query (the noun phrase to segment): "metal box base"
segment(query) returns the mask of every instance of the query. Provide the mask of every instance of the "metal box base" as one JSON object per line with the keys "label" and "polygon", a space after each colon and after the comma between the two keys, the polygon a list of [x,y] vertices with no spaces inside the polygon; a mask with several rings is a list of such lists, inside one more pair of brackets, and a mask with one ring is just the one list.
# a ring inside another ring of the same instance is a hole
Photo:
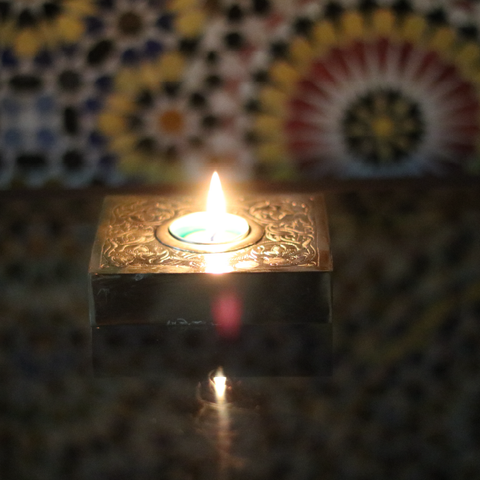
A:
{"label": "metal box base", "polygon": [[263,234],[257,242],[226,253],[198,253],[176,249],[161,242],[156,232],[172,218],[203,209],[187,197],[115,196],[106,198],[94,246],[89,270],[94,369],[99,375],[169,375],[203,378],[212,370],[222,365],[229,376],[315,376],[328,374],[331,369],[331,279],[332,265],[325,208],[322,195],[271,195],[241,197],[232,203],[229,210],[262,228]]}

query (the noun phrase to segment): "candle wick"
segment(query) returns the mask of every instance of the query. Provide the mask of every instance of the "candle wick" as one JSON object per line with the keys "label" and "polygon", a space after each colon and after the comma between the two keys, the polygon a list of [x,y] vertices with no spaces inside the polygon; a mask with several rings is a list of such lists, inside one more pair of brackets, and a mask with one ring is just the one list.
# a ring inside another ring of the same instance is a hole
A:
{"label": "candle wick", "polygon": [[210,238],[210,242],[214,242],[216,237],[218,236],[220,227],[218,225],[214,225],[214,227],[211,232]]}

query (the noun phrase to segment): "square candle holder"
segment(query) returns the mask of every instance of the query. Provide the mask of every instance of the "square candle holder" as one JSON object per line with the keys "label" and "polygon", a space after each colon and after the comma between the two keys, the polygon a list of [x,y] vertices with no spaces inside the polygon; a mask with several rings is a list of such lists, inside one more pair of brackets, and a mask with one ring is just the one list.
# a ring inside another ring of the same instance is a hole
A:
{"label": "square candle holder", "polygon": [[331,256],[326,212],[323,195],[286,194],[240,195],[229,202],[228,211],[249,221],[249,233],[239,241],[226,245],[191,248],[171,235],[168,227],[175,218],[204,209],[200,203],[188,196],[110,196],[105,199],[91,257],[89,272],[90,302],[94,372],[99,375],[181,376],[201,379],[221,365],[228,376],[242,377],[259,376],[322,376],[331,374],[332,349]]}

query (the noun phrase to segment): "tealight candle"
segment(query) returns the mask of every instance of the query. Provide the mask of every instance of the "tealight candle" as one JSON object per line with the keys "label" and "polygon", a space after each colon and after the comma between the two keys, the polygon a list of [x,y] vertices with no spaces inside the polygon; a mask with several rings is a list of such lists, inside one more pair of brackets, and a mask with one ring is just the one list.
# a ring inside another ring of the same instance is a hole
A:
{"label": "tealight candle", "polygon": [[197,212],[185,215],[174,220],[170,225],[168,230],[173,237],[183,242],[199,245],[215,245],[226,244],[238,241],[247,236],[250,230],[250,226],[247,220],[237,215],[231,214],[226,212],[226,205],[218,173],[214,172],[211,182],[207,202],[207,209],[203,212]]}

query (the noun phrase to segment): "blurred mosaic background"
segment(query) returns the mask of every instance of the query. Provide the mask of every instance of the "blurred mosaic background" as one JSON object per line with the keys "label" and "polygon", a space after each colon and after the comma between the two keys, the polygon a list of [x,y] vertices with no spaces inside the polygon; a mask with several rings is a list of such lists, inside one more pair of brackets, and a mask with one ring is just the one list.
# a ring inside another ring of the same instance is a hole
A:
{"label": "blurred mosaic background", "polygon": [[[480,479],[480,202],[477,183],[480,62],[479,38],[480,4],[472,0],[359,1],[95,0],[0,0],[0,229],[0,480],[135,479],[201,480],[205,479],[294,480],[394,478],[402,479]],[[313,181],[338,180],[327,192],[334,261],[335,373],[326,381],[233,385],[231,456],[218,448],[217,411],[196,395],[196,385],[137,378],[97,379],[91,375],[87,290],[88,258],[104,191],[91,186],[146,188],[140,185],[204,181],[214,167],[229,181],[295,181],[297,190]],[[392,184],[386,178],[421,177],[421,182]],[[433,188],[425,179],[439,176],[452,185]],[[360,190],[343,179],[374,178]],[[216,470],[221,461],[227,461],[228,473]]]}
{"label": "blurred mosaic background", "polygon": [[231,453],[228,477],[219,476],[216,470],[223,453],[217,446],[218,413],[196,397],[197,386],[180,381],[170,383],[138,378],[94,378],[92,374],[86,281],[88,260],[102,198],[52,194],[31,200],[20,198],[1,201],[0,259],[0,477],[4,480],[99,479],[202,479],[230,478],[302,480],[391,478],[400,479],[476,479],[480,474],[480,348],[480,202],[476,188],[428,190],[400,189],[396,191],[332,192],[327,193],[335,267],[334,278],[334,303],[335,367],[332,379],[301,382],[233,385]]}
{"label": "blurred mosaic background", "polygon": [[480,49],[478,34],[480,7],[475,1],[391,0],[284,1],[260,0],[31,0],[0,2],[0,185],[4,188],[19,186],[64,186],[117,185],[126,183],[196,181],[214,168],[233,180],[265,179],[290,180],[334,178],[434,176],[448,177],[478,175]]}

